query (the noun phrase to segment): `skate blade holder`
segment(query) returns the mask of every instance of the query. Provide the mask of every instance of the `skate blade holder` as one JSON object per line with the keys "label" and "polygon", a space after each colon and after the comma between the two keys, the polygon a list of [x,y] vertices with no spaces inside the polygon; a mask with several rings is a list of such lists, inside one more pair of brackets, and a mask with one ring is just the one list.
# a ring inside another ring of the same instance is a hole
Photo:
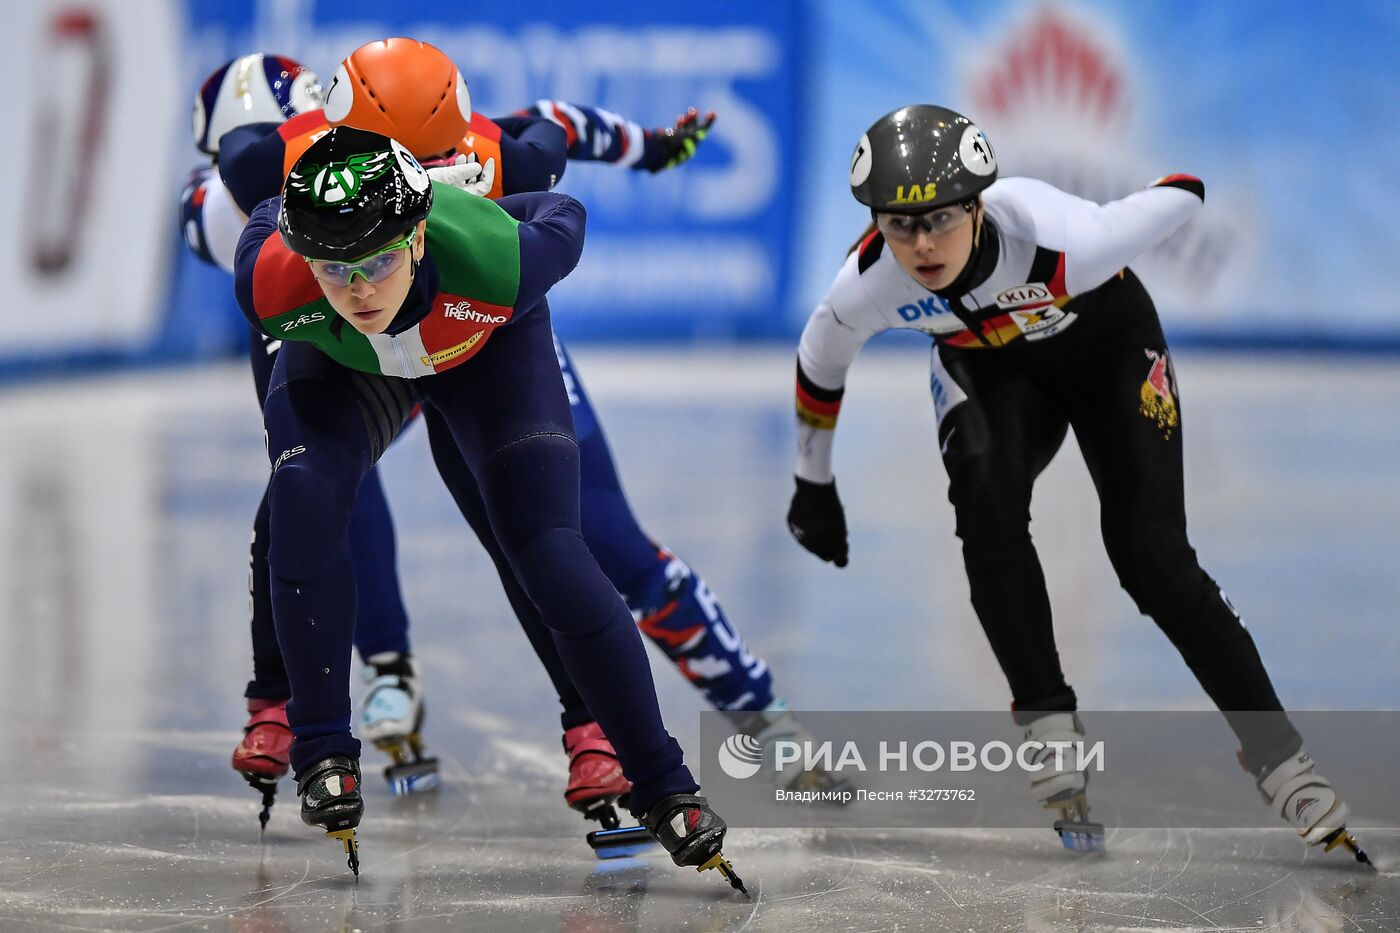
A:
{"label": "skate blade holder", "polygon": [[620,826],[621,821],[614,803],[612,799],[604,797],[595,799],[581,806],[570,805],[583,815],[585,819],[598,821],[605,831],[615,830]]}
{"label": "skate blade holder", "polygon": [[358,846],[355,828],[348,828],[339,830],[330,830],[326,832],[327,837],[339,840],[342,844],[347,857],[347,863],[357,879],[359,874],[359,867]]}
{"label": "skate blade holder", "polygon": [[587,832],[585,839],[597,858],[603,860],[631,857],[647,851],[657,844],[651,834],[641,825],[630,827],[617,827]]}
{"label": "skate blade holder", "polygon": [[751,899],[751,896],[728,860],[723,857],[722,853],[716,852],[713,856],[695,869],[701,873],[710,869],[716,870],[730,885],[734,889],[739,891]]}
{"label": "skate blade holder", "polygon": [[1092,854],[1104,854],[1106,850],[1104,825],[1088,821],[1072,820],[1056,820],[1053,827],[1058,834],[1065,849],[1079,853]]}
{"label": "skate blade holder", "polygon": [[423,793],[438,789],[442,783],[437,759],[433,758],[406,763],[397,763],[386,766],[384,776],[392,794],[397,797]]}
{"label": "skate blade holder", "polygon": [[1044,802],[1045,808],[1057,810],[1061,817],[1052,824],[1066,850],[1089,854],[1103,854],[1106,850],[1104,825],[1090,820],[1087,802],[1082,793],[1063,793]]}
{"label": "skate blade holder", "polygon": [[1354,856],[1356,861],[1369,866],[1375,869],[1375,865],[1360,847],[1353,835],[1344,828],[1335,831],[1324,838],[1324,852],[1330,852],[1339,847],[1344,848]]}
{"label": "skate blade holder", "polygon": [[278,779],[261,773],[249,771],[240,771],[239,773],[249,785],[253,789],[262,795],[262,805],[258,816],[260,825],[260,833],[264,833],[270,819],[271,809],[274,804],[278,785]]}

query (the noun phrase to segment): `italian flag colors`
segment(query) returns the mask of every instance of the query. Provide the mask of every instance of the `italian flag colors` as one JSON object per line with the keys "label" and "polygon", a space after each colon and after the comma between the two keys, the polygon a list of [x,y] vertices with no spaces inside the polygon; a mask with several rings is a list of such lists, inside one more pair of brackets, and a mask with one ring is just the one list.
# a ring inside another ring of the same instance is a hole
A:
{"label": "italian flag colors", "polygon": [[426,244],[439,269],[440,292],[416,324],[396,334],[363,335],[339,317],[324,296],[304,258],[287,249],[277,234],[270,235],[261,247],[253,273],[253,303],[263,330],[275,339],[310,342],[341,364],[360,371],[409,378],[431,375],[462,364],[481,350],[494,330],[512,319],[519,285],[520,264],[517,222],[491,201],[434,183],[434,203],[427,222]]}

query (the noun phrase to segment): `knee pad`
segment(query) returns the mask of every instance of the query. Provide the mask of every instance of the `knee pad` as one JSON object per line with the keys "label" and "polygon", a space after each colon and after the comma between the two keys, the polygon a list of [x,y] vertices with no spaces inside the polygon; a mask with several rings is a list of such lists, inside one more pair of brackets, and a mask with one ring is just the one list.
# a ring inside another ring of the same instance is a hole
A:
{"label": "knee pad", "polygon": [[522,587],[538,609],[546,626],[556,632],[574,637],[592,634],[608,626],[619,612],[625,612],[620,596],[604,575],[578,532],[567,528],[545,529],[524,546],[506,552],[513,569]]}
{"label": "knee pad", "polygon": [[278,578],[289,581],[308,579],[326,566],[344,543],[356,485],[350,476],[334,476],[292,459],[284,462],[275,470],[269,485],[270,531],[268,558],[272,573]]}
{"label": "knee pad", "polygon": [[956,512],[956,534],[964,543],[964,551],[1017,550],[1030,547],[1030,488],[1024,487],[1018,495],[1015,482],[992,469],[990,461],[979,458],[985,469],[974,464],[965,471],[949,469],[950,479],[948,498]]}

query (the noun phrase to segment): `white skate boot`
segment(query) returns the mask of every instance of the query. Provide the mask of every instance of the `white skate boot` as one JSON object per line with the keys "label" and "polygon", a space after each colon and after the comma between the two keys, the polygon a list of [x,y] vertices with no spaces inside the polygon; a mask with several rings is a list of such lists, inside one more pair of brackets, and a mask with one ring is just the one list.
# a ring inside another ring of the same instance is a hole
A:
{"label": "white skate boot", "polygon": [[1031,760],[1042,767],[1031,775],[1031,792],[1041,806],[1059,811],[1061,818],[1055,821],[1054,827],[1065,848],[1072,851],[1098,853],[1105,851],[1105,827],[1101,824],[1090,821],[1086,793],[1088,774],[1078,767],[1077,743],[1085,742],[1083,727],[1075,713],[1050,713],[1033,721],[1025,730],[1023,741],[1041,746]]}
{"label": "white skate boot", "polygon": [[[781,769],[776,767],[778,741],[795,742],[802,748],[817,744],[815,738],[796,718],[784,700],[776,699],[763,710],[732,714],[736,725],[755,739],[761,748],[766,771],[775,776],[774,785],[779,789],[797,792],[823,792],[834,794],[854,791],[850,780],[819,767],[805,769],[801,758],[794,762],[785,763]],[[829,802],[844,806],[843,801],[825,798]]]}
{"label": "white skate boot", "polygon": [[1315,762],[1304,748],[1257,780],[1257,785],[1266,802],[1279,816],[1292,825],[1307,845],[1322,845],[1328,853],[1338,846],[1346,847],[1361,863],[1370,864],[1370,860],[1357,844],[1355,839],[1346,829],[1348,807],[1337,795],[1329,780],[1315,771]]}
{"label": "white skate boot", "polygon": [[394,652],[385,652],[369,657],[362,672],[369,685],[361,717],[361,734],[393,759],[383,772],[392,792],[397,796],[432,790],[441,785],[437,759],[425,756],[420,732],[425,715],[416,664],[411,657]]}

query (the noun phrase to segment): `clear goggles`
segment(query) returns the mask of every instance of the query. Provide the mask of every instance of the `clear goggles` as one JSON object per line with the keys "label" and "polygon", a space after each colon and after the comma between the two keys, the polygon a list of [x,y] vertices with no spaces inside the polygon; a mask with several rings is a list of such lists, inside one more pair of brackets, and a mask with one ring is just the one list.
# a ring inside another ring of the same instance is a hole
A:
{"label": "clear goggles", "polygon": [[918,214],[876,213],[875,218],[877,227],[887,240],[903,243],[911,243],[917,239],[921,231],[935,237],[942,236],[960,227],[971,220],[972,212],[967,204],[955,204]]}
{"label": "clear goggles", "polygon": [[377,284],[392,275],[402,266],[415,239],[417,232],[415,228],[403,237],[390,243],[378,250],[353,262],[330,260],[306,259],[315,277],[327,285],[339,287],[348,287],[357,275],[368,283]]}

